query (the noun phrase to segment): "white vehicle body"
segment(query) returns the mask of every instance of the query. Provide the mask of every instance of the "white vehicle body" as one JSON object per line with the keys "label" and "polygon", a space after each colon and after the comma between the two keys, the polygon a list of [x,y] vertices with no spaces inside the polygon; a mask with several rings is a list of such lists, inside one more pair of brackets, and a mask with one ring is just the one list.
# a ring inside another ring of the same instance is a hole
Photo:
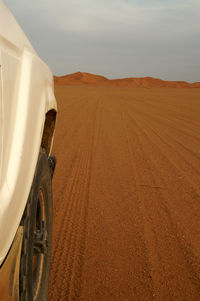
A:
{"label": "white vehicle body", "polygon": [[48,67],[37,55],[30,43],[10,12],[1,0],[0,3],[0,266],[6,257],[11,246],[21,220],[26,204],[32,183],[38,158],[39,151],[42,144],[46,149],[48,154],[50,153],[52,142],[57,108],[53,90],[53,79],[52,74]]}

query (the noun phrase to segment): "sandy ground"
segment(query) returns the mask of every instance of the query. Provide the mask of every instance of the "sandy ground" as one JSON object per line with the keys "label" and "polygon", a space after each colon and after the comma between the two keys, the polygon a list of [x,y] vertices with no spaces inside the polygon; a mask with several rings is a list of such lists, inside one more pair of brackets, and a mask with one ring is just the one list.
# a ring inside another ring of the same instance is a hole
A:
{"label": "sandy ground", "polygon": [[84,300],[157,300],[161,301],[178,300],[200,300],[200,89],[171,89],[167,88],[155,89],[129,88],[71,87],[58,86],[56,90],[59,110],[54,149],[58,161],[53,184],[54,196],[54,229],[52,267],[49,297],[49,301]]}

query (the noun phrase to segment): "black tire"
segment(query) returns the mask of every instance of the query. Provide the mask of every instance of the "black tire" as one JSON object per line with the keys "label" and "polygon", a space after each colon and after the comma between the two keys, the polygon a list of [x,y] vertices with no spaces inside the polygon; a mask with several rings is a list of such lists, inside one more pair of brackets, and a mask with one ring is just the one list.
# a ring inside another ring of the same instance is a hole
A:
{"label": "black tire", "polygon": [[48,301],[48,287],[50,268],[50,261],[52,241],[52,197],[51,178],[51,174],[45,150],[41,149],[39,156],[36,170],[32,186],[26,207],[21,223],[24,227],[24,232],[21,256],[20,271],[20,301]]}

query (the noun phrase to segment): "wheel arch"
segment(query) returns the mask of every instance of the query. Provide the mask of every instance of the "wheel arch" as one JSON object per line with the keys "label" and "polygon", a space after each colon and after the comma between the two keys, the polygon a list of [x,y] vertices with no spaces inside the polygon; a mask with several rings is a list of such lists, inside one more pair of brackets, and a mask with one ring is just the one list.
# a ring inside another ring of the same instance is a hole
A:
{"label": "wheel arch", "polygon": [[53,140],[55,128],[56,120],[57,113],[55,109],[50,109],[46,114],[45,119],[44,126],[41,143],[41,147],[45,149],[47,154],[47,156],[49,156],[51,151]]}

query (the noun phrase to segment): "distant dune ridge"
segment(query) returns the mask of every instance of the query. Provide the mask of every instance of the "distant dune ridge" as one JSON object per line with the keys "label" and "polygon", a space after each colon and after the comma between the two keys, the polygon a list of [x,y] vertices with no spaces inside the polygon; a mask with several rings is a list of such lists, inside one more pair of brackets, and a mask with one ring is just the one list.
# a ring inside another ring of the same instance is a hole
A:
{"label": "distant dune ridge", "polygon": [[109,79],[103,76],[91,74],[92,73],[81,72],[77,72],[72,74],[61,76],[54,76],[54,79],[55,85],[68,85],[72,86],[77,85],[81,85],[104,86],[108,86],[131,87],[142,87],[146,88],[157,87],[162,87],[183,88],[200,88],[200,82],[190,83],[183,81],[165,81],[160,79],[149,77],[139,78],[129,77],[131,78],[115,79]]}

